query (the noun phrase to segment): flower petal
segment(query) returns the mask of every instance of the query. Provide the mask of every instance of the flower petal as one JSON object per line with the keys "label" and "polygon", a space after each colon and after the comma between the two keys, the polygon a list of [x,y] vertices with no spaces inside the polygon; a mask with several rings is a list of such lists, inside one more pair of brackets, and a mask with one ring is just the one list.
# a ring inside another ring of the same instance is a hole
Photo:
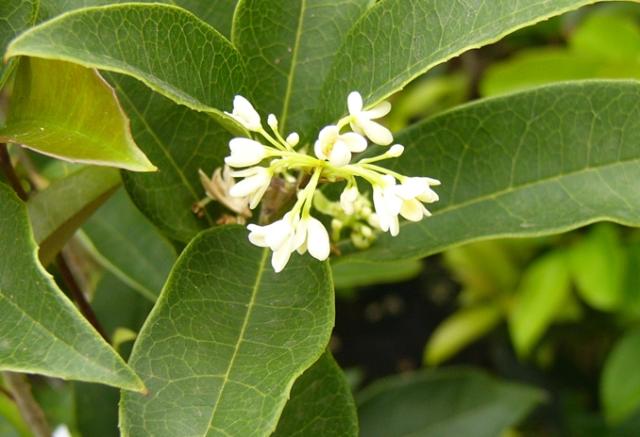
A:
{"label": "flower petal", "polygon": [[383,117],[389,113],[391,109],[391,105],[388,101],[383,101],[378,104],[372,108],[364,112],[369,119],[377,119]]}
{"label": "flower petal", "polygon": [[321,261],[326,260],[330,253],[330,245],[328,232],[322,223],[318,220],[312,217],[308,218],[307,248],[310,254],[315,258]]}
{"label": "flower petal", "polygon": [[400,214],[406,219],[410,221],[417,222],[421,220],[424,216],[424,207],[421,202],[415,199],[405,200],[402,204],[402,206],[400,210]]}
{"label": "flower petal", "polygon": [[361,112],[363,108],[363,101],[362,97],[359,92],[353,91],[348,95],[347,102],[348,109],[350,114],[353,115],[357,114]]}
{"label": "flower petal", "polygon": [[329,154],[329,162],[336,167],[340,167],[348,164],[351,160],[351,153],[348,146],[342,141],[337,141],[333,146]]}
{"label": "flower petal", "polygon": [[361,127],[365,134],[373,143],[381,145],[390,145],[393,141],[393,137],[391,132],[385,127],[378,123],[369,120],[362,117],[358,121],[359,126]]}
{"label": "flower petal", "polygon": [[278,273],[282,271],[290,259],[291,253],[288,246],[285,245],[281,248],[273,252],[272,258],[271,260],[272,266],[275,272]]}
{"label": "flower petal", "polygon": [[365,138],[361,135],[357,133],[353,132],[349,132],[339,136],[339,140],[345,143],[348,147],[351,152],[356,153],[363,152],[367,147],[367,142]]}

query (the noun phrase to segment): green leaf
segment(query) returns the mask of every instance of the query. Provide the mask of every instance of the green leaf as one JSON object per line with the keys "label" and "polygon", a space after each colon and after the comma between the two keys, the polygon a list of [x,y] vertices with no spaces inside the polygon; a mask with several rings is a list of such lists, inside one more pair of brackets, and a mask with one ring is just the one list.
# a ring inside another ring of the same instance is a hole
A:
{"label": "green leaf", "polygon": [[121,181],[117,171],[109,168],[87,167],[77,171],[62,179],[57,180],[44,190],[38,193],[29,200],[27,204],[35,240],[39,247],[39,259],[45,265],[51,262],[74,233],[113,193],[120,185]]}
{"label": "green leaf", "polygon": [[335,288],[344,289],[380,284],[401,282],[409,280],[419,275],[423,268],[422,262],[418,260],[402,260],[397,262],[374,263],[368,262],[339,262],[332,263],[332,269]]}
{"label": "green leaf", "polygon": [[269,252],[249,244],[245,228],[226,226],[203,232],[191,242],[179,258],[155,307],[136,341],[129,363],[141,376],[149,388],[149,396],[124,394],[121,403],[121,430],[126,435],[172,436],[237,435],[266,435],[274,430],[294,381],[320,357],[326,347],[334,321],[334,299],[328,264],[295,255],[285,270],[277,275],[268,265]]}
{"label": "green leaf", "polygon": [[0,245],[4,252],[0,260],[0,306],[2,310],[0,321],[0,369],[20,372],[37,373],[62,378],[97,382],[132,390],[144,390],[142,382],[122,360],[98,335],[57,287],[50,276],[37,261],[35,244],[28,221],[26,208],[6,186],[0,186],[0,209],[3,213],[0,219]]}
{"label": "green leaf", "polygon": [[154,303],[177,257],[174,248],[136,208],[128,197],[124,190],[120,190],[89,219],[82,228],[88,238],[96,256],[101,263],[124,282]]}
{"label": "green leaf", "polygon": [[[207,22],[225,36],[230,34],[232,19],[237,0],[166,0],[162,1],[152,0],[138,0],[137,3],[163,3],[179,6],[190,11],[203,20]],[[77,9],[95,6],[101,6],[124,3],[130,3],[130,0],[41,0],[41,5],[39,17],[40,21],[47,20],[65,12]]]}
{"label": "green leaf", "polygon": [[[11,40],[18,34],[32,25],[35,21],[39,0],[8,0],[0,3],[0,50],[3,52]],[[0,89],[2,89],[12,71],[14,62],[13,61],[8,64],[0,63]]]}
{"label": "green leaf", "polygon": [[0,131],[0,141],[16,143],[45,154],[69,161],[117,167],[135,171],[152,171],[156,169],[138,148],[130,134],[129,123],[116,98],[113,89],[94,71],[70,63],[32,58],[22,58],[18,68],[6,124]]}
{"label": "green leaf", "polygon": [[140,4],[131,3],[82,9],[66,13],[31,29],[18,37],[8,47],[6,58],[22,55],[69,61],[88,67],[117,72],[134,77],[153,89],[178,103],[196,110],[210,113],[221,121],[230,119],[222,114],[218,109],[230,107],[234,94],[243,92],[244,80],[244,63],[235,48],[217,31],[190,13],[178,7],[159,4]]}
{"label": "green leaf", "polygon": [[508,428],[516,424],[545,398],[539,390],[525,386],[497,380],[479,371],[468,369],[447,369],[391,377],[372,384],[357,398],[358,402],[361,436],[392,437],[409,436],[432,437],[458,437],[462,436],[487,437],[495,437]]}
{"label": "green leaf", "polygon": [[201,169],[208,174],[212,174],[214,169],[223,165],[223,159],[227,155],[230,136],[209,116],[178,105],[150,90],[135,80],[122,76],[110,75],[110,79],[115,85],[124,107],[131,118],[133,136],[140,147],[158,165],[159,171],[154,173],[123,173],[124,184],[135,205],[169,237],[187,243],[200,231],[215,224],[217,211],[213,203],[206,209],[202,218],[198,218],[192,211],[192,205],[206,196],[197,171]]}
{"label": "green leaf", "polygon": [[356,408],[350,389],[344,374],[329,352],[327,352],[296,381],[292,389],[290,398],[283,412],[273,437],[318,436],[346,437],[358,435],[358,424]]}
{"label": "green leaf", "polygon": [[640,330],[636,329],[625,335],[614,347],[607,358],[604,366],[601,383],[601,398],[607,420],[616,424],[620,423],[631,416],[640,406],[640,375],[637,370],[640,357]]}
{"label": "green leaf", "polygon": [[343,41],[344,36],[372,0],[305,0],[290,2],[267,0],[244,0],[239,3],[234,20],[233,41],[247,61],[247,75],[248,91],[260,113],[275,113],[279,120],[280,131],[285,135],[290,132],[308,128],[320,99],[322,84],[331,66],[332,59]]}
{"label": "green leaf", "polygon": [[432,68],[468,50],[489,44],[518,29],[597,1],[593,0],[532,0],[524,2],[509,0],[494,0],[490,2],[452,2],[448,0],[384,0],[376,3],[351,29],[344,42],[327,77],[322,93],[324,102],[319,113],[319,126],[337,120],[344,112],[346,98],[349,92],[355,90],[359,91],[367,104],[374,104],[404,87],[408,82]]}
{"label": "green leaf", "polygon": [[459,310],[440,324],[433,333],[426,346],[424,353],[424,363],[431,366],[438,365],[452,357],[465,347],[489,332],[502,320],[503,312],[499,305],[490,303]]}
{"label": "green leaf", "polygon": [[[395,139],[406,146],[404,155],[388,164],[403,175],[435,177],[443,182],[437,189],[441,200],[429,206],[434,215],[417,223],[402,222],[399,236],[382,235],[370,250],[349,255],[355,258],[381,261],[422,257],[470,241],[499,237],[532,236],[562,232],[599,220],[609,220],[632,225],[640,225],[640,190],[630,190],[640,179],[640,83],[632,81],[590,81],[549,86],[523,93],[481,101],[438,116],[405,131]],[[344,254],[350,249],[343,247]]]}
{"label": "green leaf", "polygon": [[515,299],[508,318],[510,334],[516,350],[520,356],[527,356],[552,322],[554,318],[562,309],[570,295],[571,289],[569,269],[566,253],[560,251],[556,251],[538,258],[524,273],[521,282],[516,291]]}
{"label": "green leaf", "polygon": [[605,311],[615,310],[619,305],[623,303],[625,291],[624,289],[627,269],[627,256],[623,247],[617,228],[612,225],[602,224],[593,228],[585,238],[570,250],[570,263],[572,276],[579,294],[588,304],[597,309]]}
{"label": "green leaf", "polygon": [[[114,344],[115,348],[116,332],[124,327],[135,332],[139,331],[152,306],[150,302],[125,284],[112,274],[106,273],[99,282],[93,299],[91,303],[97,318],[101,321],[102,325]],[[119,392],[115,389],[102,385],[83,383],[74,383],[76,397],[75,408],[79,431],[83,436],[92,437],[112,437],[119,436],[118,427],[118,410]]]}

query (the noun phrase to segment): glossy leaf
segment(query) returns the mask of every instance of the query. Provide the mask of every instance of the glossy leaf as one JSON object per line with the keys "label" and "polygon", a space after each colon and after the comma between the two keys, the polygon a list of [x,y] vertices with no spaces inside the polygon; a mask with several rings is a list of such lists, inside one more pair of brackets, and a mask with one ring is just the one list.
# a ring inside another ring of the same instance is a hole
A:
{"label": "glossy leaf", "polygon": [[133,396],[125,393],[121,402],[121,430],[126,435],[172,436],[237,435],[267,435],[274,430],[294,381],[320,357],[327,344],[334,320],[333,294],[328,266],[309,257],[294,256],[284,271],[277,274],[269,267],[269,251],[260,249],[248,242],[245,228],[229,226],[203,232],[189,244],[178,260],[153,311],[136,341],[130,363],[149,387],[149,396]]}
{"label": "glossy leaf", "polygon": [[366,389],[358,398],[358,409],[362,436],[391,437],[405,436],[438,437],[457,437],[461,436],[492,437],[499,435],[509,427],[516,424],[544,399],[542,393],[534,388],[498,380],[478,371],[469,369],[447,369],[392,377],[376,382]]}
{"label": "glossy leaf", "polygon": [[228,143],[230,136],[209,116],[178,105],[150,90],[135,80],[122,76],[111,75],[110,79],[115,85],[124,107],[131,119],[133,135],[139,145],[159,168],[158,172],[145,174],[123,173],[124,184],[134,203],[145,215],[169,237],[186,243],[200,231],[215,224],[217,211],[213,203],[205,210],[202,218],[198,218],[192,211],[192,205],[206,196],[198,175],[199,168],[211,175],[214,169],[222,165],[224,156],[228,153]]}
{"label": "glossy leaf", "polygon": [[29,200],[27,205],[35,239],[39,247],[39,259],[45,265],[52,261],[68,240],[75,232],[109,197],[120,186],[121,182],[118,172],[114,169],[93,167],[86,167],[75,172],[64,178],[57,180],[44,190],[38,193]]}
{"label": "glossy leaf", "polygon": [[459,310],[440,324],[433,333],[426,346],[424,353],[424,363],[433,366],[442,363],[453,356],[474,341],[486,334],[498,324],[503,319],[503,311],[497,304],[485,304]]}
{"label": "glossy leaf", "polygon": [[[208,112],[222,120],[227,118],[220,113],[219,108],[230,109],[234,94],[242,92],[244,84],[244,64],[235,48],[214,29],[184,9],[169,5],[130,3],[81,9],[66,13],[31,29],[21,35],[10,44],[6,54],[7,58],[22,55],[52,59],[64,60],[92,68],[122,73],[134,77],[153,89],[178,103],[199,111]],[[172,61],[167,63],[168,56]]]}
{"label": "glossy leaf", "polygon": [[18,67],[6,124],[0,131],[0,141],[16,143],[45,154],[70,161],[117,167],[135,171],[154,171],[154,167],[136,145],[129,130],[129,123],[117,100],[113,89],[100,77],[96,71],[65,62],[23,57]]}
{"label": "glossy leaf", "polygon": [[[171,5],[176,5],[190,11],[197,16],[208,23],[224,35],[229,35],[231,26],[233,13],[238,0],[166,0],[162,1],[152,0],[137,0],[137,3],[163,3]],[[39,17],[40,21],[48,20],[65,12],[77,9],[95,6],[101,6],[124,3],[131,3],[131,0],[40,0],[41,2]]]}
{"label": "glossy leaf", "polygon": [[593,81],[554,85],[523,93],[481,101],[440,115],[403,132],[395,140],[406,146],[404,155],[388,165],[404,174],[435,177],[443,182],[437,189],[441,201],[429,206],[434,215],[417,223],[403,222],[398,237],[382,235],[370,250],[350,255],[356,259],[385,260],[421,257],[469,241],[498,237],[533,236],[561,232],[599,220],[609,220],[627,224],[640,224],[640,190],[630,190],[640,179],[640,83],[632,81]]}
{"label": "glossy leaf", "polygon": [[337,120],[345,111],[344,102],[349,92],[355,90],[362,94],[366,103],[372,104],[403,88],[408,82],[432,68],[468,50],[491,43],[518,29],[597,1],[593,0],[532,0],[528,1],[496,0],[489,2],[452,2],[448,0],[384,0],[376,3],[350,30],[325,82],[321,109],[318,118],[322,125]]}
{"label": "glossy leaf", "polygon": [[240,2],[234,19],[233,42],[247,59],[249,92],[259,111],[266,114],[273,113],[278,116],[280,131],[285,135],[292,131],[308,128],[321,96],[322,83],[330,68],[333,57],[343,41],[344,36],[372,0],[304,0],[291,2],[267,0],[246,0]]}
{"label": "glossy leaf", "polygon": [[579,294],[588,304],[597,309],[605,311],[610,311],[614,310],[623,303],[625,292],[624,288],[627,271],[627,257],[617,230],[614,226],[602,224],[593,228],[585,238],[574,246],[570,252],[570,263],[572,276]]}
{"label": "glossy leaf", "polygon": [[0,325],[0,369],[41,374],[62,378],[97,382],[133,390],[143,390],[142,382],[122,360],[102,339],[62,293],[36,259],[36,247],[28,222],[26,208],[6,186],[0,186],[0,208],[3,212],[0,218],[0,245],[4,252],[0,260],[0,305],[3,309]]}
{"label": "glossy leaf", "polygon": [[626,419],[640,408],[640,376],[636,370],[640,359],[640,330],[635,329],[626,334],[614,347],[607,358],[603,371],[601,385],[601,399],[607,419],[613,423],[619,423]]}
{"label": "glossy leaf", "polygon": [[163,285],[176,258],[176,254],[174,248],[136,208],[123,190],[120,190],[84,224],[83,230],[94,250],[94,254],[105,267],[134,289],[153,302],[158,296]]}
{"label": "glossy leaf", "polygon": [[328,351],[300,377],[296,381],[292,389],[290,398],[283,412],[273,437],[315,436],[356,437],[358,433],[358,422],[356,408],[348,383],[342,371]]}
{"label": "glossy leaf", "polygon": [[556,316],[562,309],[570,295],[571,288],[568,261],[565,252],[557,251],[544,256],[537,260],[526,270],[516,291],[515,300],[509,314],[509,325],[511,337],[516,350],[520,356],[527,356]]}
{"label": "glossy leaf", "polygon": [[[35,21],[35,16],[37,12],[38,0],[13,0],[0,2],[0,49],[3,53],[9,43],[17,34],[31,26]],[[12,70],[14,62],[8,64],[0,63],[0,89],[2,89]]]}

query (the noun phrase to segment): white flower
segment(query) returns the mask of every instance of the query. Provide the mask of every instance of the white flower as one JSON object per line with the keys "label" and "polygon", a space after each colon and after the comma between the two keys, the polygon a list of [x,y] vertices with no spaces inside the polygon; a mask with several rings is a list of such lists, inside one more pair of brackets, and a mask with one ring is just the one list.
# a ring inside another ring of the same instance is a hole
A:
{"label": "white flower", "polygon": [[299,143],[300,139],[299,135],[295,132],[293,132],[288,135],[285,140],[291,147],[294,147]]}
{"label": "white flower", "polygon": [[347,215],[353,215],[355,212],[355,207],[354,203],[355,203],[357,199],[359,194],[358,190],[356,186],[351,186],[353,187],[348,187],[341,193],[340,198],[340,204],[342,208]]}
{"label": "white flower", "polygon": [[358,133],[350,132],[340,135],[338,126],[330,125],[322,129],[319,134],[318,138],[314,145],[314,152],[319,159],[328,160],[333,166],[340,167],[346,165],[351,161],[351,153],[358,153],[364,151],[367,146],[367,140]]}
{"label": "white flower", "polygon": [[399,144],[394,144],[396,145],[391,146],[386,154],[389,157],[395,158],[400,156],[403,154],[404,150],[404,146],[403,146]]}
{"label": "white flower", "polygon": [[393,137],[391,133],[387,128],[372,120],[380,118],[389,113],[391,106],[389,102],[382,102],[369,110],[363,110],[363,101],[361,95],[355,91],[349,94],[347,101],[349,112],[352,120],[350,124],[353,131],[366,136],[374,143],[381,145],[390,145],[393,141]]}
{"label": "white flower", "polygon": [[291,253],[296,250],[296,246],[297,226],[300,221],[298,216],[293,216],[288,212],[283,218],[271,224],[265,226],[261,226],[253,224],[248,225],[250,242],[255,245],[261,247],[269,247],[273,252],[271,262],[275,272],[279,272],[283,270],[290,258]]}
{"label": "white flower", "polygon": [[248,206],[252,209],[255,208],[262,198],[269,186],[271,181],[272,175],[271,171],[262,167],[254,167],[240,171],[232,172],[232,176],[237,177],[243,177],[246,178],[232,186],[229,190],[229,194],[233,197],[249,197],[250,201]]}
{"label": "white flower", "polygon": [[301,255],[308,251],[311,256],[321,261],[326,260],[330,253],[330,243],[328,233],[322,222],[310,216],[300,220],[296,229],[296,236],[293,244]]}
{"label": "white flower", "polygon": [[232,113],[224,112],[232,117],[248,130],[253,131],[258,131],[262,128],[260,116],[249,101],[241,95],[235,95],[233,103],[233,109]]}
{"label": "white flower", "polygon": [[429,187],[440,184],[439,180],[425,177],[411,177],[405,179],[403,183],[395,187],[396,195],[402,199],[402,203],[400,211],[400,215],[408,220],[416,222],[422,220],[423,217],[432,215],[421,202],[430,203],[436,202],[439,198],[437,194]]}
{"label": "white flower", "polygon": [[399,224],[398,215],[401,209],[403,200],[396,194],[396,183],[395,178],[385,174],[383,177],[384,181],[383,185],[374,185],[373,190],[373,199],[379,226],[382,231],[389,231],[392,236],[397,236],[399,232]]}
{"label": "white flower", "polygon": [[254,140],[247,138],[233,138],[229,143],[231,154],[225,158],[225,163],[233,167],[246,167],[257,164],[265,158],[267,151],[264,145]]}

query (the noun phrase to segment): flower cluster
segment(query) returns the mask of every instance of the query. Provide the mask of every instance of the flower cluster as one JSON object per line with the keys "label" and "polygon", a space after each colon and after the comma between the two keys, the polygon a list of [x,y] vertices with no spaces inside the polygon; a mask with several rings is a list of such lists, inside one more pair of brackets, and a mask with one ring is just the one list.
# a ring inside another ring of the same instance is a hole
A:
{"label": "flower cluster", "polygon": [[[291,209],[278,220],[266,225],[248,224],[249,239],[253,244],[273,250],[272,265],[277,273],[284,268],[293,252],[308,253],[318,260],[326,260],[331,250],[329,234],[322,222],[311,215],[312,207],[332,217],[331,225],[333,238],[338,240],[343,229],[352,228],[351,239],[358,248],[370,245],[376,231],[388,232],[395,237],[399,231],[399,215],[410,221],[418,221],[431,214],[423,204],[438,201],[438,196],[431,187],[438,185],[440,181],[425,177],[408,177],[378,165],[378,161],[398,157],[403,153],[404,147],[398,144],[393,145],[393,136],[387,128],[375,121],[388,113],[392,106],[385,101],[365,111],[361,94],[352,91],[347,100],[348,114],[335,124],[323,127],[313,145],[314,156],[306,153],[306,147],[296,149],[301,138],[294,132],[284,137],[279,128],[276,116],[272,114],[267,117],[268,132],[264,127],[260,116],[248,100],[241,96],[235,96],[232,114],[227,113],[252,134],[253,138],[243,137],[234,138],[229,142],[230,154],[225,158],[226,170],[218,174],[216,186],[227,188],[225,204],[247,217],[245,205],[254,210],[275,180],[296,181],[296,195]],[[331,202],[318,191],[319,184],[328,182],[347,182],[338,202]],[[370,143],[389,147],[384,153],[354,161],[353,155],[364,152]],[[368,196],[359,191],[358,181],[364,181],[372,186],[373,208]],[[206,190],[210,197],[221,199],[225,196],[210,187]],[[224,182],[220,174],[238,179],[231,186]],[[203,176],[203,183],[211,182]]]}

